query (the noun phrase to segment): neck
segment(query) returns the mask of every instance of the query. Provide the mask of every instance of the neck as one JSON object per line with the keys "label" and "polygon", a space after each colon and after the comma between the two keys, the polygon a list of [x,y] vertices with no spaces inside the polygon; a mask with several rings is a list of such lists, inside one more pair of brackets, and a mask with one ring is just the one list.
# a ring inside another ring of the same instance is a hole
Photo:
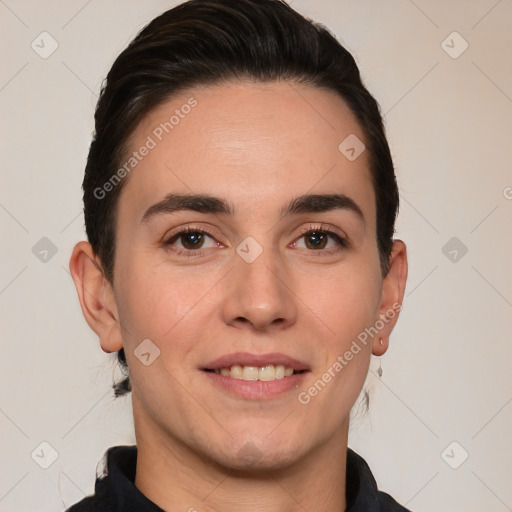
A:
{"label": "neck", "polygon": [[345,486],[348,422],[338,434],[315,448],[301,459],[286,467],[277,469],[263,468],[243,471],[230,469],[197,453],[179,440],[157,430],[155,426],[139,418],[135,422],[138,452],[135,485],[146,497],[165,510],[180,510],[192,512],[233,512],[241,510],[248,512],[290,512],[300,510],[321,510],[325,512],[339,512],[345,510]]}

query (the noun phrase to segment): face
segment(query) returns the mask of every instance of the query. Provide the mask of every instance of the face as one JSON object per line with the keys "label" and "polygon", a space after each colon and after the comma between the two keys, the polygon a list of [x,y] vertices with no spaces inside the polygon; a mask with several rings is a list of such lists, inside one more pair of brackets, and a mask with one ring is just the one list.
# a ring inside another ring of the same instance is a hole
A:
{"label": "face", "polygon": [[[114,312],[121,328],[101,341],[107,352],[124,346],[133,385],[133,406],[137,435],[163,439],[214,462],[234,468],[284,466],[305,457],[317,447],[346,437],[350,409],[359,395],[368,370],[373,341],[358,344],[359,350],[349,361],[344,356],[365,329],[373,325],[390,305],[385,300],[377,247],[375,198],[366,150],[352,162],[337,147],[351,134],[364,141],[363,132],[345,103],[336,94],[299,84],[240,82],[190,90],[153,109],[138,126],[131,139],[131,150],[139,153],[119,198],[113,294]],[[169,195],[205,195],[218,200],[176,204]],[[294,199],[315,196],[298,203]]]}

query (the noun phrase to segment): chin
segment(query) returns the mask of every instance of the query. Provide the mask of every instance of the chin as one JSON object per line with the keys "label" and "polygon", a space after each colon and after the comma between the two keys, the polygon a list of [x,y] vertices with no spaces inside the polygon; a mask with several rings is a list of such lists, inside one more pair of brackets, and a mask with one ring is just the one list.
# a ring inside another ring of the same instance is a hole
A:
{"label": "chin", "polygon": [[277,449],[274,442],[270,443],[268,441],[255,439],[253,440],[245,440],[241,442],[232,442],[230,446],[222,447],[225,448],[208,455],[218,464],[229,469],[240,471],[248,471],[253,472],[275,470],[283,469],[297,462],[304,454],[304,445],[298,441],[293,447],[290,442],[284,447],[282,443]]}

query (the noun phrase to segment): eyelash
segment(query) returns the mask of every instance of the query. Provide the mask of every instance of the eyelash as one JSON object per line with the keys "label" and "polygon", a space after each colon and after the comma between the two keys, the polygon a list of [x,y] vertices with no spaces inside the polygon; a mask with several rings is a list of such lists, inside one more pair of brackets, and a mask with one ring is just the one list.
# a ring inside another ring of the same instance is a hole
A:
{"label": "eyelash", "polygon": [[[309,234],[316,233],[326,234],[336,241],[340,247],[320,250],[307,250],[313,252],[317,252],[331,254],[338,252],[349,247],[348,241],[327,227],[321,224],[317,225],[311,225],[301,230],[300,235],[297,240]],[[188,226],[181,229],[175,233],[169,238],[162,243],[165,247],[170,246],[183,234],[193,233],[205,235],[215,238],[215,235],[203,228],[196,228],[192,226]],[[203,249],[190,250],[178,249],[172,249],[173,252],[180,256],[190,257],[199,256]]]}

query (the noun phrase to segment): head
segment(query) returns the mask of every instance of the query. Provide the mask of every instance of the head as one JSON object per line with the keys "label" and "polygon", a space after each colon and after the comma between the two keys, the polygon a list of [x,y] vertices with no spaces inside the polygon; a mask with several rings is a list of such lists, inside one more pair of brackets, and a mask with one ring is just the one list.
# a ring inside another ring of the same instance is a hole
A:
{"label": "head", "polygon": [[[95,133],[90,148],[83,185],[87,241],[76,245],[70,264],[85,317],[106,352],[117,352],[121,366],[130,374],[114,387],[117,396],[132,390],[136,427],[174,438],[208,457],[235,466],[240,463],[239,451],[252,442],[263,464],[290,461],[345,429],[347,416],[365,381],[371,354],[383,355],[403,297],[407,270],[404,244],[392,239],[398,207],[397,183],[378,105],[363,84],[355,60],[325,28],[304,18],[280,0],[192,0],[162,14],[145,27],[115,61],[102,88],[95,115]],[[241,352],[255,354],[283,353],[300,361],[303,371],[296,390],[265,400],[235,398],[211,383],[211,362],[222,356]],[[354,354],[339,371],[335,363],[349,350]],[[283,430],[275,428],[293,410]],[[301,431],[307,418],[307,432]]]}

